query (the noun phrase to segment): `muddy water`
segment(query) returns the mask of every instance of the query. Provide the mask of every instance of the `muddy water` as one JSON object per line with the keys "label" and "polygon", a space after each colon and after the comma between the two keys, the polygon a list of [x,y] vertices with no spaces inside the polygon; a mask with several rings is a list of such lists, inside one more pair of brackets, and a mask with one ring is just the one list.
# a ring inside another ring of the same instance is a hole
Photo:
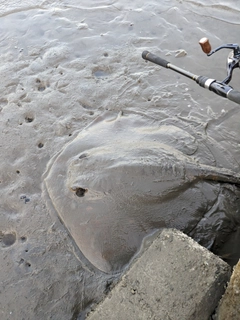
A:
{"label": "muddy water", "polygon": [[[0,314],[3,319],[84,319],[84,309],[105,294],[114,277],[106,275],[88,265],[86,258],[78,256],[65,228],[52,219],[48,207],[42,198],[42,175],[50,159],[69,142],[88,124],[105,110],[111,110],[117,113],[121,110],[131,113],[146,114],[156,120],[174,119],[183,121],[194,128],[195,132],[216,140],[224,149],[223,154],[232,157],[227,167],[235,172],[239,172],[239,106],[199,87],[191,81],[173,72],[145,62],[141,57],[142,50],[148,50],[162,56],[171,62],[194,73],[204,75],[221,80],[226,76],[225,64],[228,50],[221,51],[210,57],[205,56],[198,45],[198,40],[204,36],[209,38],[213,47],[229,42],[238,42],[239,17],[240,5],[234,1],[222,1],[217,4],[213,1],[141,1],[136,3],[124,1],[67,1],[47,1],[37,2],[33,0],[20,4],[16,1],[0,1],[0,49],[1,95],[0,99],[1,135],[0,141],[1,153],[0,159],[1,173],[0,243],[1,267],[0,277],[1,283]],[[238,222],[237,218],[231,227],[235,233],[226,245],[225,254],[236,259],[239,237]],[[236,69],[232,83],[235,88],[239,88],[240,73]],[[231,195],[235,202],[234,213],[238,210],[236,193],[228,193],[227,201],[231,204]],[[185,50],[187,55],[176,58],[177,50]]]}

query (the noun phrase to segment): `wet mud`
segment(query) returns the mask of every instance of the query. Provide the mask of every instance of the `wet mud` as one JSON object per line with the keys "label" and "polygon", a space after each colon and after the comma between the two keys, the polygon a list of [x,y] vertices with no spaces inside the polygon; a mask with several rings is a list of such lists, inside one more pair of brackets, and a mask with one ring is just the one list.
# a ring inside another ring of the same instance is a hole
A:
{"label": "wet mud", "polygon": [[[57,156],[64,156],[61,166],[65,167],[67,156],[64,152],[69,146],[80,146],[76,141],[86,127],[106,111],[147,119],[143,126],[151,127],[150,122],[167,126],[171,134],[165,136],[168,146],[187,155],[194,162],[229,171],[231,177],[239,173],[239,106],[215,95],[178,74],[145,61],[141,57],[142,51],[148,50],[193,73],[223,80],[226,76],[226,66],[227,50],[208,58],[200,49],[198,41],[203,35],[209,38],[213,47],[229,42],[238,42],[239,6],[234,0],[217,4],[213,1],[156,1],[131,3],[124,1],[80,1],[44,1],[40,3],[33,0],[20,3],[13,0],[0,2],[0,65],[1,79],[0,116],[1,120],[0,157],[0,191],[1,195],[0,218],[0,256],[1,270],[0,315],[4,319],[84,319],[84,310],[103,297],[120,274],[108,274],[100,270],[94,257],[89,264],[88,247],[81,255],[76,238],[63,223],[59,222],[54,212],[61,214],[59,207],[55,208],[52,199],[47,201],[43,191],[43,175],[48,167],[50,176],[56,170]],[[175,211],[185,208],[187,218],[191,204],[185,205],[196,194],[193,204],[196,209],[196,218],[189,233],[205,246],[214,248],[215,252],[226,257],[233,265],[239,255],[239,190],[235,183],[212,182],[203,180],[184,189],[182,199],[178,194],[169,209]],[[69,178],[74,200],[84,201],[90,194],[90,187],[78,184]],[[120,270],[136,251],[141,239],[141,235],[129,256],[119,265],[120,258],[116,258],[108,270]],[[240,70],[235,70],[231,85],[238,89]],[[86,161],[89,148],[87,144],[79,161]],[[180,224],[188,220],[178,217],[179,228],[186,228]],[[57,195],[62,203],[65,194],[60,190]],[[55,176],[56,185],[52,188],[56,193],[58,180]],[[129,242],[134,241],[129,228]],[[170,144],[170,136],[175,138],[174,144]],[[160,223],[150,218],[152,225]],[[65,224],[69,218],[64,216],[62,220]],[[213,239],[208,237],[209,233],[217,236]],[[125,138],[129,144],[132,136]],[[72,165],[73,172],[79,171]]]}

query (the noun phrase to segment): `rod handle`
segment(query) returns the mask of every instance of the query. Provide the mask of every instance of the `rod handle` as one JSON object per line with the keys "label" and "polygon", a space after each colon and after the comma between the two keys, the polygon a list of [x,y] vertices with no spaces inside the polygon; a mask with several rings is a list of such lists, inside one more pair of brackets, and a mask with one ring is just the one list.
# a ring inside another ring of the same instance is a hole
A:
{"label": "rod handle", "polygon": [[238,104],[240,104],[240,92],[236,90],[232,89],[234,90],[230,90],[227,94],[227,98],[232,101]]}
{"label": "rod handle", "polygon": [[208,78],[203,76],[199,76],[196,80],[197,83],[201,86],[212,91],[220,96],[227,98],[232,101],[238,104],[240,104],[240,92],[225,84],[219,82],[213,79]]}
{"label": "rod handle", "polygon": [[148,51],[143,51],[142,56],[143,59],[150,61],[163,67],[168,68],[168,66],[169,62],[163,59],[158,56],[155,56],[157,55],[151,53]]}

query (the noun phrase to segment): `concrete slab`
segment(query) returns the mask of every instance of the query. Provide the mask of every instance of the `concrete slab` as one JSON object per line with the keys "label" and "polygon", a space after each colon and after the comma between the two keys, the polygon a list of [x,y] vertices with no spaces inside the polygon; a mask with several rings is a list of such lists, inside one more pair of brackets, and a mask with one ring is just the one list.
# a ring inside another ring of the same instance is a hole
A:
{"label": "concrete slab", "polygon": [[87,317],[88,320],[106,320],[115,319],[120,320],[133,319],[144,320],[148,319],[167,320],[207,320],[214,310],[224,291],[224,287],[230,276],[230,267],[223,261],[198,244],[190,238],[179,231],[172,229],[164,229],[154,240],[148,249],[143,250],[143,253],[137,257],[123,276],[121,280],[113,289],[105,300],[93,311]]}

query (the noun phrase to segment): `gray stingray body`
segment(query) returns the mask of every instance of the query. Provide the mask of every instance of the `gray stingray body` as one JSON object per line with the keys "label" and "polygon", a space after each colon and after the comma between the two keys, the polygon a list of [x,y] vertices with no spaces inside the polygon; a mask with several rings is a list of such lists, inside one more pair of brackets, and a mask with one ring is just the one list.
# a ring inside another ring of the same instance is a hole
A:
{"label": "gray stingray body", "polygon": [[213,206],[218,196],[221,182],[240,184],[240,177],[229,169],[235,166],[220,147],[213,143],[210,138],[207,142],[201,136],[185,130],[172,121],[159,122],[139,115],[120,115],[116,117],[108,114],[98,118],[84,130],[70,143],[65,146],[61,152],[52,159],[44,176],[44,181],[48,195],[58,216],[66,227],[75,243],[87,259],[97,268],[105,272],[113,272],[120,271],[138,251],[144,238],[148,235],[163,227],[174,227],[189,233],[194,229],[201,219]]}

